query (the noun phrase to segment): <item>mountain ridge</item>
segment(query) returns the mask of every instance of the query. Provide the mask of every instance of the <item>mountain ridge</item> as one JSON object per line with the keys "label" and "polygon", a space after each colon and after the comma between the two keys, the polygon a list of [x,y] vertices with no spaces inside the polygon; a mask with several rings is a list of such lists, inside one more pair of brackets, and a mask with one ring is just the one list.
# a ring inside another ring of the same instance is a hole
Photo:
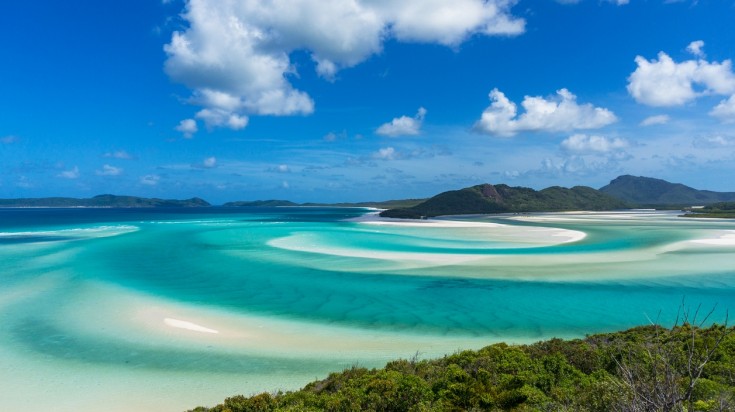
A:
{"label": "mountain ridge", "polygon": [[622,175],[612,180],[608,185],[598,189],[602,192],[628,202],[641,206],[678,205],[704,205],[721,202],[735,201],[735,192],[718,192],[706,190],[698,190],[680,183],[672,183],[662,179],[639,176]]}

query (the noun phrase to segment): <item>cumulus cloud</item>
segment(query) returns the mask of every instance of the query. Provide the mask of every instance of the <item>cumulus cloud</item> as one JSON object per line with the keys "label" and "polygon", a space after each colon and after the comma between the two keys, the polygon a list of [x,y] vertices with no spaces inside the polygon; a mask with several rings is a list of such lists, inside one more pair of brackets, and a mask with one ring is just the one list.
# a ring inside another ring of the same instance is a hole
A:
{"label": "cumulus cloud", "polygon": [[721,101],[718,105],[714,107],[710,114],[711,115],[718,118],[722,121],[727,123],[731,123],[735,122],[735,95],[731,95],[728,99]]}
{"label": "cumulus cloud", "polygon": [[425,108],[420,107],[414,117],[402,116],[398,118],[394,118],[391,122],[382,125],[375,131],[379,135],[393,137],[408,135],[418,135],[424,119],[427,112]]}
{"label": "cumulus cloud", "polygon": [[155,186],[159,183],[160,179],[160,176],[154,174],[150,174],[148,175],[142,176],[139,181],[141,184],[149,186]]}
{"label": "cumulus cloud", "polygon": [[512,15],[510,11],[516,0],[406,0],[397,2],[364,0],[326,0],[322,1],[296,0],[286,2],[253,0],[188,0],[182,16],[189,25],[185,30],[174,32],[170,41],[164,48],[167,55],[165,70],[170,77],[193,90],[191,101],[209,111],[197,116],[210,126],[245,127],[247,115],[280,115],[311,114],[315,104],[308,94],[293,87],[288,78],[297,74],[290,58],[292,51],[304,51],[309,54],[319,75],[331,80],[340,69],[355,66],[381,50],[385,41],[392,38],[401,41],[435,43],[454,47],[473,35],[519,35],[525,30],[525,21]]}
{"label": "cumulus cloud", "polygon": [[124,169],[116,167],[106,164],[99,170],[96,170],[96,174],[100,176],[118,176],[122,174],[123,170]]}
{"label": "cumulus cloud", "polygon": [[69,170],[63,171],[56,176],[59,177],[67,179],[76,179],[80,177],[80,172],[78,167],[74,166],[73,168]]}
{"label": "cumulus cloud", "polygon": [[393,160],[397,158],[398,154],[394,148],[392,147],[385,147],[387,148],[382,148],[373,154],[373,158],[381,160]]}
{"label": "cumulus cloud", "polygon": [[249,119],[247,116],[243,116],[218,108],[213,108],[211,109],[203,109],[198,112],[195,117],[204,121],[207,127],[211,129],[215,127],[227,127],[234,130],[239,130],[244,128],[248,123]]}
{"label": "cumulus cloud", "polygon": [[686,50],[693,55],[697,57],[704,58],[705,56],[703,49],[705,43],[701,40],[691,42],[687,47]]}
{"label": "cumulus cloud", "polygon": [[539,96],[525,96],[521,105],[526,111],[518,116],[518,107],[496,88],[491,91],[489,96],[492,103],[483,113],[481,119],[475,124],[475,128],[480,131],[501,136],[513,136],[519,132],[530,131],[568,131],[582,129],[593,129],[602,127],[614,122],[618,119],[610,110],[594,106],[590,104],[578,104],[575,95],[565,89],[558,90],[556,98],[547,99]]}
{"label": "cumulus cloud", "polygon": [[624,149],[629,145],[625,139],[617,138],[609,138],[601,136],[580,134],[575,134],[564,140],[561,144],[562,148],[568,152],[580,154],[605,154]]}
{"label": "cumulus cloud", "polygon": [[630,94],[637,102],[652,106],[673,106],[682,105],[693,100],[702,95],[726,95],[735,93],[735,77],[730,60],[726,60],[721,63],[715,62],[709,62],[702,59],[696,60],[689,60],[679,63],[675,62],[670,56],[663,52],[659,52],[658,59],[648,60],[641,56],[635,58],[638,68],[629,76],[627,88]]}
{"label": "cumulus cloud", "polygon": [[653,115],[655,116],[650,116],[643,120],[640,124],[642,126],[648,126],[664,124],[668,123],[670,121],[670,117],[667,115]]}
{"label": "cumulus cloud", "polygon": [[174,128],[183,134],[185,138],[192,138],[194,134],[198,131],[197,122],[193,119],[184,119]]}

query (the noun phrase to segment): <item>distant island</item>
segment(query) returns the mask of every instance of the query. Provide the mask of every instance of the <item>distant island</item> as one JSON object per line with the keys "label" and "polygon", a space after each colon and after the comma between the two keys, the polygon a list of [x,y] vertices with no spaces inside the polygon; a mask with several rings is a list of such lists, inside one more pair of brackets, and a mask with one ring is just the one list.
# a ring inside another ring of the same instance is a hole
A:
{"label": "distant island", "polygon": [[[425,218],[446,215],[545,212],[584,210],[597,211],[636,208],[678,209],[713,204],[726,201],[735,201],[735,193],[716,192],[696,189],[680,184],[652,178],[624,175],[613,180],[607,185],[598,190],[583,186],[576,186],[571,189],[555,186],[538,191],[523,187],[513,187],[503,184],[484,184],[458,190],[444,192],[412,207],[391,209],[381,212],[381,216],[396,218]],[[717,217],[729,217],[720,209],[707,208],[702,210],[712,212],[699,217],[712,217],[712,213],[717,212]]]}
{"label": "distant island", "polygon": [[60,197],[38,198],[0,199],[0,207],[11,208],[34,207],[49,207],[62,208],[83,207],[106,208],[146,208],[169,207],[208,207],[212,205],[201,198],[193,198],[185,200],[146,198],[131,196],[120,196],[106,194],[88,198],[74,198]]}
{"label": "distant island", "polygon": [[698,190],[679,183],[672,183],[659,179],[647,177],[638,177],[627,175],[617,177],[599,190],[609,195],[640,207],[681,206],[706,205],[719,202],[735,202],[735,192],[718,192],[703,190]]}
{"label": "distant island", "polygon": [[[598,211],[636,208],[685,209],[697,213],[697,217],[734,217],[735,212],[730,204],[735,202],[735,192],[718,192],[695,189],[679,183],[671,183],[661,179],[623,175],[614,179],[607,185],[599,189],[583,186],[568,188],[554,186],[538,191],[530,188],[488,183],[457,190],[447,191],[427,199],[406,199],[349,203],[298,203],[287,200],[255,200],[226,202],[221,207],[295,207],[300,206],[323,207],[366,207],[384,209],[380,216],[395,218],[425,218],[446,215],[549,212],[583,210]],[[50,197],[38,198],[0,199],[0,208],[39,207],[69,208],[75,207],[121,208],[209,207],[214,206],[199,197],[184,200],[149,198],[106,194],[88,198]],[[703,209],[690,209],[694,206],[707,206]]]}
{"label": "distant island", "polygon": [[382,209],[386,209],[404,207],[412,207],[426,200],[427,199],[404,199],[402,200],[374,201],[370,202],[342,203],[316,203],[312,202],[306,203],[297,203],[286,200],[264,200],[226,202],[222,207],[294,207],[298,206],[317,207],[365,207]]}
{"label": "distant island", "polygon": [[483,184],[463,189],[441,193],[413,207],[392,209],[381,212],[380,216],[398,218],[423,218],[444,215],[538,212],[578,210],[608,210],[630,208],[631,204],[589,187],[577,186],[570,189],[556,186],[538,191],[529,188],[519,187],[513,187],[503,184],[496,185],[488,184]]}
{"label": "distant island", "polygon": [[295,206],[299,206],[299,204],[286,200],[257,200],[253,201],[242,201],[228,202],[222,205],[224,207],[274,207]]}

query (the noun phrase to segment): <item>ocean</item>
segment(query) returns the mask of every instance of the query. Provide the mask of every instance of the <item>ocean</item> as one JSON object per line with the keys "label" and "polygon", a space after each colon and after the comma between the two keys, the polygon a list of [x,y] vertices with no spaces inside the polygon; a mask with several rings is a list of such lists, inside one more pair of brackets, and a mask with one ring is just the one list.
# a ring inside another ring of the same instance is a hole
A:
{"label": "ocean", "polygon": [[0,209],[0,410],[110,411],[139,410],[180,411],[200,405],[214,405],[230,395],[299,388],[306,383],[353,365],[380,367],[393,358],[432,357],[502,341],[524,343],[555,337],[572,338],[655,322],[670,326],[686,312],[692,322],[723,322],[735,306],[735,221],[685,219],[672,212],[565,213],[459,217],[399,224],[377,220],[370,209],[281,207],[275,208],[120,209]]}

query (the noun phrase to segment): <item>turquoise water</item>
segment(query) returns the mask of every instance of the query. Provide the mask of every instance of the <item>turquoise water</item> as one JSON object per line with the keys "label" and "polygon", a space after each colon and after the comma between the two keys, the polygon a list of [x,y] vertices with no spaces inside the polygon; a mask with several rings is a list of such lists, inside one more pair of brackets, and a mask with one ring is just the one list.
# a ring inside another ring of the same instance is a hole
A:
{"label": "turquoise water", "polygon": [[0,366],[0,411],[29,406],[26,397],[57,410],[91,410],[101,402],[118,403],[121,389],[138,392],[136,400],[144,410],[177,410],[215,402],[231,394],[295,387],[355,363],[380,367],[387,359],[419,353],[432,356],[503,340],[521,342],[617,330],[653,321],[672,324],[681,306],[704,313],[715,307],[710,321],[723,322],[728,309],[735,308],[735,222],[688,220],[669,213],[569,214],[461,218],[458,224],[420,225],[389,225],[351,220],[370,212],[365,209],[305,208],[192,209],[188,210],[80,209],[0,209]]}

